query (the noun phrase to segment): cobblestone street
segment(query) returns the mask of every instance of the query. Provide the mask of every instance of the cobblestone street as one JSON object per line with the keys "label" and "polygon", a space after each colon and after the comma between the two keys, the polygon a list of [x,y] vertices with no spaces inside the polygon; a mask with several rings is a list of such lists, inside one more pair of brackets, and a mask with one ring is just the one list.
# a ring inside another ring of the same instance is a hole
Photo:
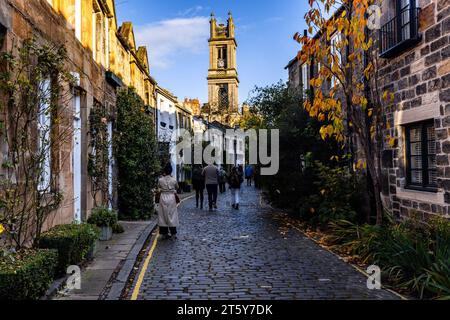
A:
{"label": "cobblestone street", "polygon": [[165,299],[285,299],[398,299],[395,295],[383,290],[379,291],[368,290],[366,286],[366,278],[352,267],[319,246],[294,229],[282,232],[280,223],[274,217],[273,209],[261,204],[259,192],[252,188],[244,188],[242,192],[241,211],[232,210],[228,193],[219,197],[219,210],[212,213],[195,209],[195,199],[189,199],[179,207],[181,224],[178,240],[158,240],[140,289],[138,299],[142,300]]}

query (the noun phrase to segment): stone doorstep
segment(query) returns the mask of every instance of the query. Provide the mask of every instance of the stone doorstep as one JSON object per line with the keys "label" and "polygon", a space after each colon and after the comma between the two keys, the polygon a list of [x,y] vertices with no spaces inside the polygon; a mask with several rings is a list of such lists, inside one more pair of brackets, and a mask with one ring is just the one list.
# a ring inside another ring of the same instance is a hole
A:
{"label": "stone doorstep", "polygon": [[94,260],[90,262],[82,269],[81,290],[74,290],[60,297],[57,296],[58,291],[64,288],[69,276],[55,280],[46,294],[42,299],[47,300],[55,299],[58,300],[98,300],[120,263],[125,260],[117,279],[119,283],[113,283],[111,290],[120,291],[118,299],[134,266],[134,262],[148,237],[156,226],[156,220],[151,221],[133,222],[122,222],[125,226],[125,233],[116,235],[112,240],[105,242],[99,242]]}

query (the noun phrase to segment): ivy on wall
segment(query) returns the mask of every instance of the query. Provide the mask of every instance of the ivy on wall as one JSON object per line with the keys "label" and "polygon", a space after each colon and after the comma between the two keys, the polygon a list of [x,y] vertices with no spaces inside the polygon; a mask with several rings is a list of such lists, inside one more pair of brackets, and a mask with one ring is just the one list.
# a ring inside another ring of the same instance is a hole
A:
{"label": "ivy on wall", "polygon": [[114,152],[117,163],[118,175],[118,200],[119,218],[128,220],[147,219],[154,213],[154,206],[153,189],[155,189],[160,169],[160,164],[158,154],[158,145],[154,128],[153,119],[146,112],[145,104],[132,87],[119,91],[117,98],[117,117],[116,126],[113,138]]}
{"label": "ivy on wall", "polygon": [[105,107],[95,101],[89,117],[89,133],[90,141],[89,146],[88,173],[91,178],[93,196],[94,200],[95,206],[99,206],[108,205],[109,200],[108,171],[110,159],[108,153],[109,144],[108,133],[108,113]]}
{"label": "ivy on wall", "polygon": [[72,106],[70,102],[72,98],[70,89],[75,82],[67,67],[67,52],[64,46],[59,46],[30,38],[15,46],[11,50],[0,54],[0,90],[2,94],[0,101],[0,133],[2,148],[0,160],[0,225],[8,241],[16,249],[36,243],[50,214],[60,207],[64,199],[64,194],[59,182],[65,163],[70,159],[59,152],[63,146],[68,144],[73,136],[73,127],[65,125],[66,121],[65,114],[70,114]]}

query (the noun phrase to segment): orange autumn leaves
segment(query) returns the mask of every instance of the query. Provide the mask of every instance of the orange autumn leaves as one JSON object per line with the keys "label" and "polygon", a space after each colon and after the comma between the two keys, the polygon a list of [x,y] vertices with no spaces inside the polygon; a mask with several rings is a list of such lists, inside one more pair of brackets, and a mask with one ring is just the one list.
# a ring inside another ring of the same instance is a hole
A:
{"label": "orange autumn leaves", "polygon": [[[373,48],[373,40],[365,31],[368,24],[367,9],[372,4],[372,0],[344,0],[339,2],[335,0],[309,0],[310,9],[305,16],[309,34],[317,33],[314,37],[297,34],[293,38],[303,46],[297,58],[303,63],[318,65],[314,78],[310,79],[310,85],[313,90],[313,98],[305,101],[304,106],[311,116],[325,123],[319,132],[324,139],[333,137],[341,142],[345,141],[345,128],[344,121],[348,114],[357,109],[362,110],[371,118],[373,114],[373,109],[368,109],[368,101],[364,92],[364,82],[362,78],[369,80],[374,75],[374,69],[371,63],[364,64],[365,54]],[[332,84],[330,90],[324,90],[324,85],[327,82]],[[352,126],[351,120],[348,125]]]}

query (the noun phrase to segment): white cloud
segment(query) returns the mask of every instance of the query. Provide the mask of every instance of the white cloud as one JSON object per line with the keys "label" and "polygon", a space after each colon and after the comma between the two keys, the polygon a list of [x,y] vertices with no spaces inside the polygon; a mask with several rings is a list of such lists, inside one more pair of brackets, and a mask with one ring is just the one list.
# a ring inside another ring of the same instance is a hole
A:
{"label": "white cloud", "polygon": [[203,11],[205,8],[203,6],[197,5],[199,6],[192,7],[187,9],[183,11],[178,12],[178,15],[181,16],[191,16],[199,14],[199,12]]}
{"label": "white cloud", "polygon": [[164,20],[141,27],[136,27],[135,32],[136,40],[138,45],[146,45],[149,51],[150,61],[150,65],[161,68],[169,68],[173,63],[175,58],[182,57],[185,53],[200,53],[208,48],[206,42],[209,36],[209,17],[198,16],[190,18],[179,18]]}

